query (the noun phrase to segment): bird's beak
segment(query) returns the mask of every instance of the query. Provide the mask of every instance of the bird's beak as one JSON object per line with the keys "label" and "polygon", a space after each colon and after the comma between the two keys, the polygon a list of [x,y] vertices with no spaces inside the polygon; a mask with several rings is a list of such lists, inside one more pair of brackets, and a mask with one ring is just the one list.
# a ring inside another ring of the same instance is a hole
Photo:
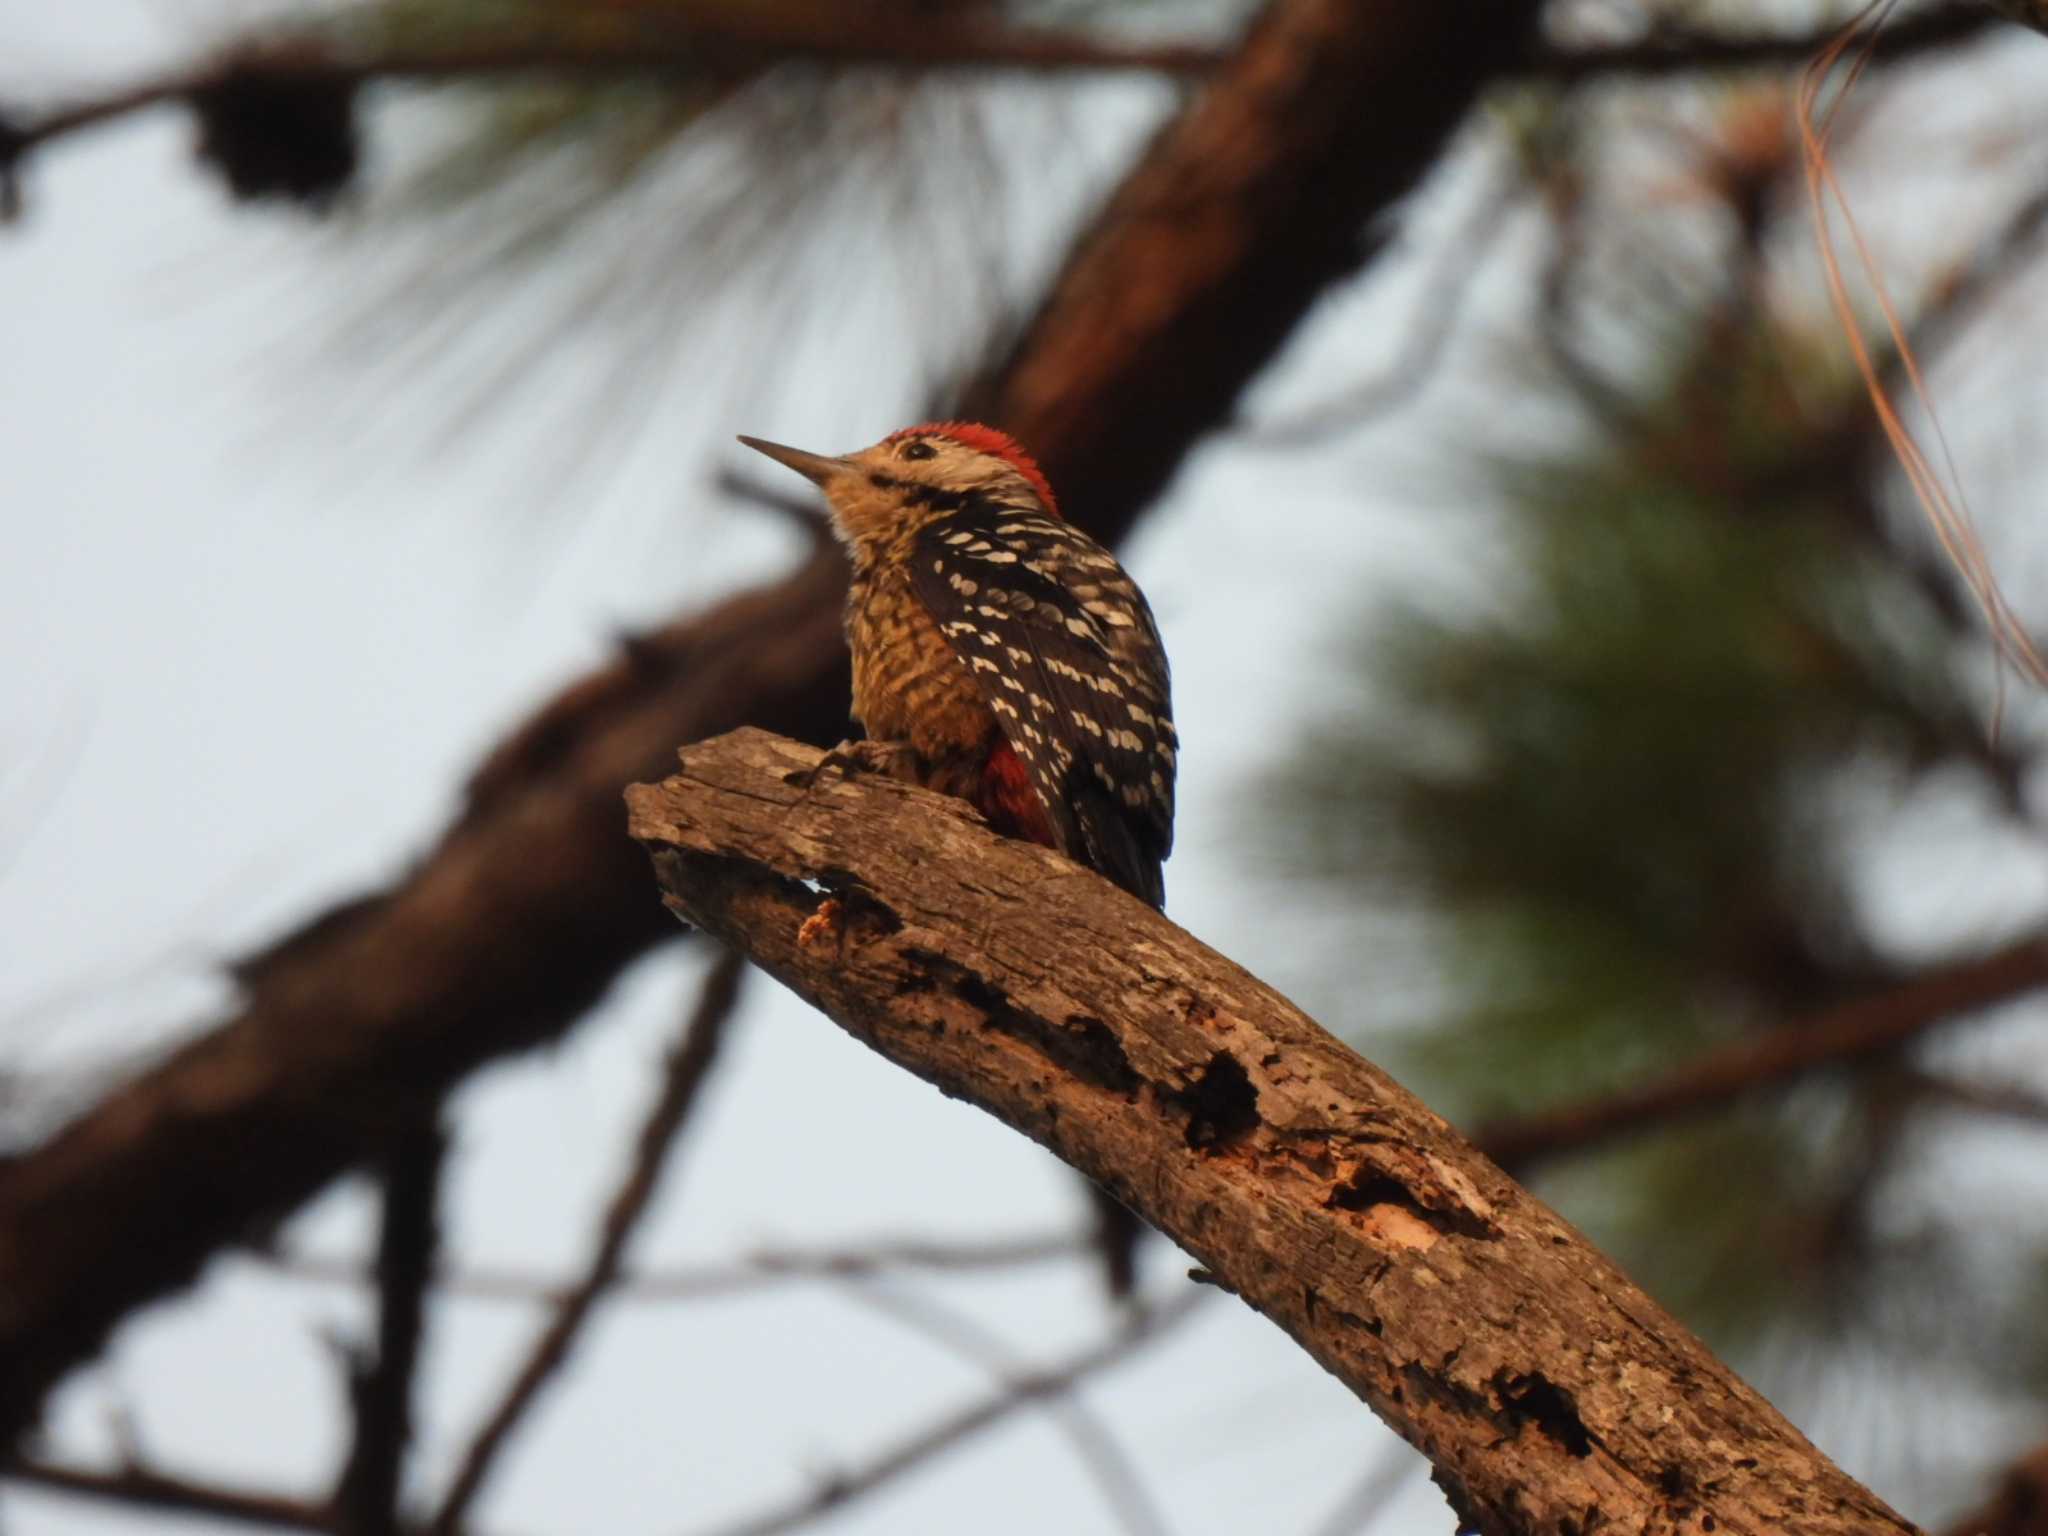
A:
{"label": "bird's beak", "polygon": [[821,486],[853,467],[846,459],[818,454],[750,436],[740,435],[738,441],[802,475]]}

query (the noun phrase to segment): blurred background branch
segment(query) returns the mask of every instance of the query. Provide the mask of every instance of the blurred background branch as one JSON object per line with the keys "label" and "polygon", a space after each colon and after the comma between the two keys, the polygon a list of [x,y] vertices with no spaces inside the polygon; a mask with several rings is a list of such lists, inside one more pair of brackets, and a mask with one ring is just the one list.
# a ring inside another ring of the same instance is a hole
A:
{"label": "blurred background branch", "polygon": [[743,961],[730,951],[719,956],[667,1064],[661,1091],[641,1128],[627,1173],[605,1209],[601,1230],[582,1280],[555,1305],[554,1313],[495,1408],[470,1441],[452,1483],[430,1525],[436,1536],[452,1536],[463,1528],[468,1510],[521,1421],[553,1376],[561,1369],[594,1308],[619,1279],[628,1243],[654,1195],[672,1147],[688,1121],[716,1058],[738,997]]}
{"label": "blurred background branch", "polygon": [[437,1122],[400,1133],[382,1172],[383,1208],[376,1269],[378,1292],[378,1332],[374,1355],[352,1367],[349,1385],[354,1414],[353,1439],[333,1498],[338,1528],[362,1536],[395,1536],[406,1527],[401,1506],[405,1461],[413,1436],[413,1397],[438,1234],[437,1207],[447,1151],[445,1134]]}

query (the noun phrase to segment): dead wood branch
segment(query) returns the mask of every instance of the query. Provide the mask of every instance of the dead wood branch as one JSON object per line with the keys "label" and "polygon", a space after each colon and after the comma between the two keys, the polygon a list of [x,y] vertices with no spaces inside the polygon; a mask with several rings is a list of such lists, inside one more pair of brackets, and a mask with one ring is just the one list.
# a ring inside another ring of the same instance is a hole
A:
{"label": "dead wood branch", "polygon": [[[837,553],[821,548],[791,576],[643,639],[546,705],[479,768],[465,813],[417,868],[389,888],[334,908],[236,969],[248,992],[240,1013],[104,1100],[43,1145],[0,1167],[0,1443],[33,1419],[47,1390],[133,1308],[190,1282],[203,1263],[372,1153],[393,1104],[423,1106],[476,1066],[564,1033],[633,958],[674,930],[645,899],[644,865],[617,828],[617,794],[627,783],[664,772],[675,744],[750,723],[822,743],[843,735],[848,688],[838,612],[845,580]],[[1039,316],[975,393],[976,408],[1034,444],[1075,520],[1110,544],[1120,540],[1202,434],[1227,419],[1236,399],[1334,280],[1354,274],[1373,252],[1360,233],[1432,165],[1479,90],[1520,55],[1534,0],[1489,9],[1480,29],[1468,3],[1419,5],[1409,0],[1274,0],[1240,49],[1153,143],[1055,278]]]}
{"label": "dead wood branch", "polygon": [[[814,750],[748,729],[687,749],[680,774],[628,792],[633,833],[650,849],[666,901],[680,916],[734,946],[882,1055],[1047,1146],[1179,1243],[1219,1282],[1268,1315],[1431,1461],[1461,1520],[1490,1536],[1598,1528],[1820,1536],[1914,1529],[1833,1465],[1578,1235],[1403,1090],[1272,991],[1149,908],[1045,849],[996,837],[959,804],[891,782],[831,779],[807,795],[786,779],[818,761]],[[836,926],[801,939],[823,887],[842,905]]]}

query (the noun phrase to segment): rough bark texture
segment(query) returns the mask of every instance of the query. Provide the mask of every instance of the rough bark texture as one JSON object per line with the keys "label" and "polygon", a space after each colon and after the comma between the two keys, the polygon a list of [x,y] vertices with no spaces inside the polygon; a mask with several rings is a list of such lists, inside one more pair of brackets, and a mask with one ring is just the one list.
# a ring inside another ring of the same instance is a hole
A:
{"label": "rough bark texture", "polygon": [[[789,578],[630,644],[616,663],[567,688],[483,763],[464,813],[422,864],[388,889],[330,911],[238,968],[247,990],[241,1012],[110,1096],[45,1145],[0,1166],[0,1442],[33,1421],[45,1391],[132,1309],[189,1283],[212,1252],[248,1237],[376,1150],[381,1125],[428,1103],[469,1069],[565,1032],[632,959],[672,930],[648,898],[637,852],[618,835],[615,796],[631,780],[663,772],[674,744],[750,722],[823,743],[843,734],[847,691],[837,613],[844,576],[836,555],[821,549]],[[973,394],[974,407],[1030,440],[1075,518],[1114,543],[1335,278],[1358,270],[1365,226],[1424,173],[1490,74],[1513,63],[1537,6],[1454,0],[1275,0],[1246,44],[1160,135],[1058,277],[1038,318]]]}
{"label": "rough bark texture", "polygon": [[[960,803],[882,780],[830,778],[808,793],[787,783],[817,752],[747,729],[687,749],[679,775],[628,791],[632,831],[650,850],[667,903],[683,918],[733,945],[882,1055],[1022,1131],[1116,1194],[1195,1257],[1216,1279],[1270,1317],[1429,1458],[1461,1519],[1492,1536],[1723,1532],[1799,1536],[1912,1531],[1913,1527],[1834,1466],[1560,1218],[1520,1188],[1433,1113],[1273,991],[1139,901],[1045,849],[996,837]],[[816,886],[834,894],[840,917],[810,923],[821,902]]]}

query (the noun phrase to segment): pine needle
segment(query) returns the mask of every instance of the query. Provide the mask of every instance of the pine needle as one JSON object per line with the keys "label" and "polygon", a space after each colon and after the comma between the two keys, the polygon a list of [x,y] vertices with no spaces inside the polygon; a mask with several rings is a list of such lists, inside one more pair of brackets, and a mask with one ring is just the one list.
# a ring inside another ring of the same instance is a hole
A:
{"label": "pine needle", "polygon": [[[1802,78],[1796,106],[1810,210],[1831,300],[1883,431],[1941,547],[1969,589],[1989,627],[2000,663],[1992,729],[1995,736],[2004,708],[2004,667],[2009,664],[2037,686],[2048,685],[2048,666],[2002,592],[1963,492],[1960,472],[1887,285],[1837,177],[1827,146],[1836,114],[1869,63],[1876,36],[1894,8],[1897,0],[1872,0],[1808,66]],[[1857,262],[1876,299],[1912,394],[1927,421],[1940,451],[1940,468],[1936,467],[1903,420],[1888,385],[1872,357],[1848,293],[1831,223],[1831,202],[1849,235]],[[1853,50],[1854,56],[1839,89],[1820,111],[1821,92],[1839,64]]]}

